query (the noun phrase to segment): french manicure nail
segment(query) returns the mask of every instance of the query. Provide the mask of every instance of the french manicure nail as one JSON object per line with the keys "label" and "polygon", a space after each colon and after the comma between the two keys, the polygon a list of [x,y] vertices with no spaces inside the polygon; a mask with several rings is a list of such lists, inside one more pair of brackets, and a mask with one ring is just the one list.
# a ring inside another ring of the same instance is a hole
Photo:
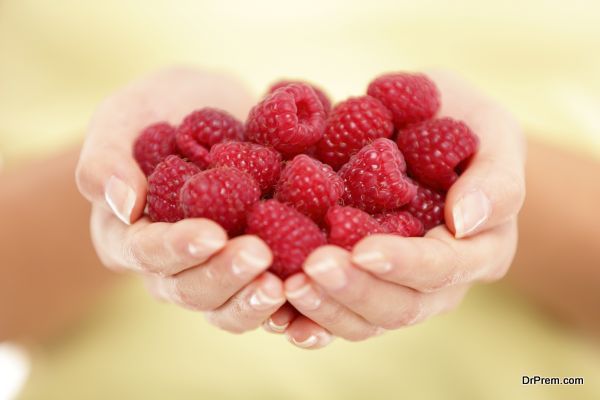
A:
{"label": "french manicure nail", "polygon": [[382,252],[374,250],[374,251],[361,252],[353,256],[353,261],[357,264],[372,272],[381,274],[389,272],[392,268],[392,264],[385,256]]}
{"label": "french manicure nail", "polygon": [[487,221],[491,213],[491,203],[485,194],[480,190],[474,190],[464,195],[457,203],[454,207],[452,213],[455,229],[455,235],[457,238],[461,238],[475,231]]}
{"label": "french manicure nail", "polygon": [[294,337],[290,336],[290,341],[295,345],[302,348],[310,348],[317,344],[318,340],[317,336],[313,335],[311,335],[302,341],[297,341]]}
{"label": "french manicure nail", "polygon": [[289,322],[284,323],[286,324],[280,325],[276,324],[270,317],[267,322],[267,324],[270,330],[277,333],[281,333],[285,332],[285,331],[289,325]]}
{"label": "french manicure nail", "polygon": [[283,299],[281,298],[272,297],[264,291],[260,289],[257,289],[250,298],[249,303],[254,309],[259,310],[265,310],[271,308],[275,305],[283,302]]}
{"label": "french manicure nail", "polygon": [[305,271],[320,284],[329,289],[335,290],[343,288],[347,282],[347,277],[342,267],[340,267],[334,259],[327,258],[305,265]]}
{"label": "french manicure nail", "polygon": [[108,181],[105,188],[105,200],[115,215],[123,222],[129,225],[131,224],[131,216],[136,200],[136,194],[134,190],[123,181],[115,176],[111,176]]}
{"label": "french manicure nail", "polygon": [[291,290],[286,290],[286,297],[295,301],[296,305],[301,308],[307,310],[313,310],[317,309],[320,305],[322,301],[320,296],[316,293],[309,283],[307,283],[297,289]]}
{"label": "french manicure nail", "polygon": [[322,347],[324,347],[328,345],[334,340],[334,336],[330,334],[324,333],[319,333],[320,334],[317,334],[318,341],[317,339],[318,344]]}
{"label": "french manicure nail", "polygon": [[216,238],[198,237],[192,242],[188,244],[188,251],[190,255],[196,258],[200,259],[205,258],[210,256],[217,251],[223,248],[226,244],[226,240],[223,238]]}
{"label": "french manicure nail", "polygon": [[246,275],[255,274],[262,271],[269,266],[269,262],[268,258],[264,257],[263,255],[249,249],[244,249],[237,254],[232,261],[232,270],[234,274],[239,276]]}

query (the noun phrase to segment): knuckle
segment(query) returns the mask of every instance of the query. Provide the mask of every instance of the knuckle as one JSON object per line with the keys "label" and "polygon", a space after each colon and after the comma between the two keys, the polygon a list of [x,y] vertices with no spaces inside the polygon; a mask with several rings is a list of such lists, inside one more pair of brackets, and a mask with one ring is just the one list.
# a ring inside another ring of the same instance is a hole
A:
{"label": "knuckle", "polygon": [[414,296],[414,297],[410,304],[405,308],[399,311],[397,315],[393,315],[381,324],[381,327],[385,329],[399,329],[399,328],[411,325],[418,321],[421,317],[423,313],[423,307],[422,302],[420,296]]}
{"label": "knuckle", "polygon": [[496,187],[502,190],[504,201],[511,206],[515,215],[520,210],[525,200],[526,188],[523,170],[521,169],[517,170],[506,168],[505,166],[501,166],[502,175],[501,182]]}
{"label": "knuckle", "polygon": [[333,304],[327,308],[320,318],[322,325],[327,326],[335,326],[340,324],[344,320],[345,312],[344,308],[338,304]]}
{"label": "knuckle", "polygon": [[198,311],[209,311],[214,309],[215,305],[210,303],[206,297],[193,285],[191,285],[186,280],[175,277],[176,278],[171,278],[173,295],[177,303],[185,307]]}
{"label": "knuckle", "polygon": [[366,340],[376,335],[377,333],[377,328],[373,327],[369,328],[365,328],[355,329],[348,332],[340,336],[344,339],[353,342],[358,342]]}
{"label": "knuckle", "polygon": [[218,328],[233,334],[241,334],[259,327],[246,323],[243,319],[239,318],[239,311],[234,308],[233,309],[214,311],[210,311],[205,314],[207,321]]}
{"label": "knuckle", "polygon": [[440,276],[433,284],[426,288],[425,293],[430,293],[438,291],[449,287],[454,285],[458,282],[464,279],[464,275],[460,271],[465,270],[462,267],[463,263],[458,260],[450,263],[448,267],[441,272]]}
{"label": "knuckle", "polygon": [[423,256],[428,257],[430,263],[421,265],[432,265],[434,270],[438,272],[432,281],[418,289],[423,293],[432,293],[456,284],[466,278],[463,272],[467,270],[465,261],[462,255],[453,248],[447,243],[440,240],[442,250]]}
{"label": "knuckle", "polygon": [[367,285],[363,284],[357,284],[350,288],[342,289],[346,291],[345,292],[343,298],[343,302],[351,309],[364,305],[365,300],[369,298],[371,294],[372,288]]}
{"label": "knuckle", "polygon": [[123,247],[123,259],[126,260],[130,267],[142,271],[142,272],[153,273],[155,269],[154,265],[150,262],[148,260],[144,252],[139,245],[134,242],[132,243],[131,241]]}
{"label": "knuckle", "polygon": [[227,320],[223,318],[222,313],[220,312],[209,311],[204,314],[206,319],[208,323],[220,329],[233,334],[238,334],[242,333],[237,326],[232,326]]}

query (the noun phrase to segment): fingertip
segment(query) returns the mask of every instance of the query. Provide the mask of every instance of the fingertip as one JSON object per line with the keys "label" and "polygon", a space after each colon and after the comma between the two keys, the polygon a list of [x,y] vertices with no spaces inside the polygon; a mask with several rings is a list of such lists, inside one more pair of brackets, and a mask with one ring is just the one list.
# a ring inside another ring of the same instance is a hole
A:
{"label": "fingertip", "polygon": [[298,315],[298,311],[289,303],[285,303],[276,311],[264,322],[263,327],[266,331],[272,333],[281,334],[285,332],[286,330]]}
{"label": "fingertip", "polygon": [[469,237],[488,229],[495,227],[518,215],[525,200],[525,187],[524,172],[519,168],[515,169],[500,165],[498,161],[481,159],[474,162],[457,181],[449,191],[446,198],[445,215],[446,224],[457,239]]}
{"label": "fingertip", "polygon": [[270,333],[279,334],[283,334],[289,326],[290,322],[288,321],[281,323],[281,324],[274,321],[272,317],[263,323],[263,329],[268,332]]}
{"label": "fingertip", "polygon": [[395,249],[401,238],[388,235],[372,235],[363,239],[356,244],[353,249],[351,255],[352,262],[356,265],[371,272],[378,274],[384,274],[392,270],[392,264],[387,254],[390,242]]}
{"label": "fingertip", "polygon": [[474,234],[482,229],[491,216],[492,208],[491,202],[487,195],[481,190],[477,189],[473,189],[463,194],[460,198],[444,211],[448,214],[445,219],[449,222],[450,231],[454,233],[455,238],[460,239]]}
{"label": "fingertip", "polygon": [[224,229],[219,225],[211,220],[203,219],[185,219],[175,223],[170,227],[169,234],[172,245],[180,254],[187,254],[194,259],[200,262],[205,260],[222,249],[227,245],[228,236]]}
{"label": "fingertip", "polygon": [[326,245],[318,248],[311,253],[304,262],[303,270],[310,276],[325,269],[329,269],[330,266],[339,266],[349,259],[349,252],[343,248],[333,245]]}
{"label": "fingertip", "polygon": [[286,336],[289,342],[299,348],[310,350],[319,349],[325,347],[331,343],[334,339],[333,335],[326,330],[304,316],[302,316],[295,319],[286,331]]}
{"label": "fingertip", "polygon": [[298,297],[300,294],[296,292],[304,291],[305,286],[309,283],[309,281],[306,274],[302,272],[293,275],[289,277],[283,282],[284,288],[285,293],[287,297],[294,298]]}
{"label": "fingertip", "polygon": [[281,300],[285,300],[284,295],[284,287],[283,283],[281,279],[275,275],[269,272],[265,272],[258,278],[260,286],[264,289],[274,297],[280,298]]}
{"label": "fingertip", "polygon": [[251,254],[261,259],[265,264],[270,265],[273,260],[273,256],[269,246],[259,237],[255,235],[244,235],[238,237],[233,240],[237,242],[242,244],[243,248],[248,250]]}
{"label": "fingertip", "polygon": [[250,298],[249,303],[255,309],[261,311],[275,310],[285,303],[283,287],[281,280],[272,274],[266,273],[259,277],[256,283],[257,286]]}
{"label": "fingertip", "polygon": [[116,176],[112,174],[105,185],[104,194],[104,198],[106,203],[112,212],[125,224],[131,225],[138,197],[135,191],[132,187]]}
{"label": "fingertip", "polygon": [[139,219],[143,214],[146,203],[147,179],[132,158],[120,156],[116,150],[110,154],[97,154],[90,157],[84,148],[75,171],[75,182],[80,193],[92,203],[100,203],[108,209],[124,223],[129,225]]}
{"label": "fingertip", "polygon": [[268,246],[259,237],[252,235],[243,235],[231,240],[228,247],[233,252],[232,261],[232,269],[235,275],[242,276],[251,275],[255,275],[265,270],[271,266],[273,258],[272,254]]}

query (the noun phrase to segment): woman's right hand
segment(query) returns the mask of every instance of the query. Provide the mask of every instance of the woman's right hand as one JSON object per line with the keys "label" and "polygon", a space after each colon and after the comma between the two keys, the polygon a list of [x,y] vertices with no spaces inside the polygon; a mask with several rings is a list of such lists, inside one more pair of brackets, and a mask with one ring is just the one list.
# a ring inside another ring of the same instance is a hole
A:
{"label": "woman's right hand", "polygon": [[132,145],[137,135],[145,126],[158,121],[178,122],[192,110],[208,105],[226,110],[239,118],[244,117],[252,102],[245,88],[227,76],[187,69],[177,68],[163,71],[133,83],[118,91],[102,103],[91,121],[76,172],[78,189],[92,204],[91,229],[93,242],[100,259],[110,269],[137,273],[145,280],[151,293],[157,297],[188,308],[205,312],[209,321],[227,331],[238,333],[257,328],[285,303],[283,284],[279,278],[266,271],[271,264],[272,256],[268,246],[258,237],[247,235],[228,240],[227,234],[218,224],[206,219],[188,219],[173,223],[151,222],[143,214],[146,201],[147,180],[132,156]]}

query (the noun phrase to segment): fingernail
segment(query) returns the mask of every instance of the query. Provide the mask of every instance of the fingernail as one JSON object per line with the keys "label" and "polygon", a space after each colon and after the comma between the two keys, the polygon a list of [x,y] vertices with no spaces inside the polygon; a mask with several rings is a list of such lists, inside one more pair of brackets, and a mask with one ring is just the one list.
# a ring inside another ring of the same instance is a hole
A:
{"label": "fingernail", "polygon": [[328,345],[333,341],[335,337],[333,335],[325,333],[321,333],[317,335],[318,341],[318,345],[319,343],[320,347],[324,347]]}
{"label": "fingernail", "polygon": [[319,345],[319,347],[324,347],[331,343],[334,337],[332,335],[325,333],[320,333],[316,335],[312,334],[305,339],[301,341],[296,340],[293,336],[288,336],[289,341],[295,345],[299,347],[307,349]]}
{"label": "fingernail", "polygon": [[485,223],[489,217],[491,212],[491,205],[489,200],[485,194],[479,190],[473,190],[462,197],[454,207],[452,213],[455,229],[455,238],[461,238],[471,233],[472,233]]}
{"label": "fingernail", "polygon": [[318,340],[319,340],[316,335],[311,335],[302,341],[298,341],[290,335],[289,340],[295,345],[302,348],[310,348],[317,344]]}
{"label": "fingernail", "polygon": [[387,260],[385,256],[382,252],[375,250],[370,251],[362,252],[357,254],[353,255],[353,261],[360,266],[366,269],[375,273],[381,274],[389,272],[392,268],[391,262]]}
{"label": "fingernail", "polygon": [[254,309],[259,310],[265,310],[271,308],[276,305],[284,303],[284,299],[281,292],[280,284],[272,280],[266,280],[262,287],[258,289],[254,292],[250,298],[249,303]]}
{"label": "fingernail", "polygon": [[111,176],[108,181],[105,188],[105,200],[115,215],[123,222],[127,224],[131,224],[131,216],[136,200],[136,194],[134,190],[123,181],[115,176]]}
{"label": "fingernail", "polygon": [[289,278],[286,284],[286,289],[285,294],[287,298],[292,300],[296,306],[305,310],[315,310],[321,305],[321,298],[303,276]]}
{"label": "fingernail", "polygon": [[217,251],[223,248],[226,244],[226,239],[222,238],[204,237],[197,237],[194,241],[188,244],[188,251],[190,255],[196,258],[201,259],[209,257]]}
{"label": "fingernail", "polygon": [[259,249],[245,249],[238,252],[232,261],[232,269],[233,273],[239,276],[255,274],[264,270],[269,266],[269,259],[260,251],[256,251]]}
{"label": "fingernail", "polygon": [[347,276],[343,269],[337,263],[333,258],[328,258],[320,260],[305,265],[305,271],[320,284],[328,289],[336,290],[344,287],[347,283]]}
{"label": "fingernail", "polygon": [[289,326],[289,322],[284,323],[286,324],[280,325],[276,324],[270,317],[267,322],[268,329],[276,333],[284,333],[288,326]]}

